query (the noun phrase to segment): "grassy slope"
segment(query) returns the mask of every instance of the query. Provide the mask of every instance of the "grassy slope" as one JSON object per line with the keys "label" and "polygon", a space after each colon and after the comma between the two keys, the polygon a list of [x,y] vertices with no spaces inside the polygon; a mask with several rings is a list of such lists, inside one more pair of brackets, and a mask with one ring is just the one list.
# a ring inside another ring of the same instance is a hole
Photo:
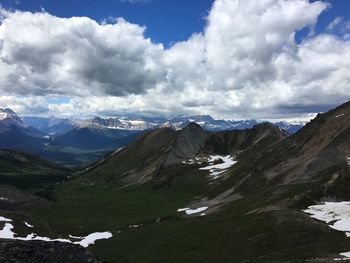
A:
{"label": "grassy slope", "polygon": [[[150,183],[134,187],[122,187],[116,184],[109,184],[82,176],[62,186],[57,193],[58,201],[47,208],[31,211],[31,216],[34,220],[50,223],[41,230],[45,232],[50,231],[53,236],[60,234],[64,237],[69,234],[82,235],[97,231],[112,231],[114,235],[113,239],[98,241],[90,250],[111,262],[285,262],[302,262],[306,259],[325,256],[350,250],[350,244],[343,233],[333,231],[325,224],[317,223],[306,215],[291,210],[246,214],[251,210],[264,204],[269,192],[257,196],[253,193],[246,197],[232,203],[219,212],[202,217],[184,218],[176,210],[207,192],[213,191],[214,186],[208,186],[204,172],[200,172],[196,169],[183,170],[182,175],[166,187],[156,188]],[[128,228],[133,224],[144,224],[138,228]]]}
{"label": "grassy slope", "polygon": [[0,155],[0,184],[9,184],[21,187],[30,187],[39,188],[45,185],[53,183],[64,180],[69,174],[69,170],[63,168],[55,164],[53,164],[36,156],[27,153],[19,152],[8,150],[5,151],[1,150]]}

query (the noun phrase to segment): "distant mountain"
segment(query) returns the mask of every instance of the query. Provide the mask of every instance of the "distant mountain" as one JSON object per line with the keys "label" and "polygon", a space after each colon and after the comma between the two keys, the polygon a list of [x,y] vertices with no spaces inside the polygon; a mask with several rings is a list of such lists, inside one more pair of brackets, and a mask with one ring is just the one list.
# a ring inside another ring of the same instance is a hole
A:
{"label": "distant mountain", "polygon": [[127,130],[136,131],[151,129],[157,128],[157,127],[161,126],[164,121],[163,119],[153,118],[144,118],[140,117],[140,118],[131,117],[125,118],[127,117],[116,118],[118,117],[105,118],[97,117],[97,116],[92,119],[84,122],[83,123],[84,125],[89,126],[93,125],[99,127],[111,129]]}
{"label": "distant mountain", "polygon": [[55,146],[67,146],[74,147],[82,149],[100,149],[105,148],[113,150],[118,147],[124,146],[135,138],[141,131],[135,130],[127,130],[106,128],[102,126],[96,125],[85,125],[75,127],[66,133],[51,139],[48,145]]}
{"label": "distant mountain", "polygon": [[24,125],[21,120],[14,111],[8,108],[3,108],[5,109],[0,109],[0,118],[1,126],[4,127],[18,126],[22,127]]}
{"label": "distant mountain", "polygon": [[[112,129],[135,130],[142,130],[153,129],[161,127],[169,127],[178,130],[188,126],[191,122],[195,122],[201,126],[204,129],[208,131],[240,130],[254,127],[256,124],[261,123],[261,121],[253,120],[239,120],[235,121],[231,120],[221,120],[215,119],[208,115],[196,115],[192,116],[178,117],[170,119],[135,117],[124,117],[116,118],[118,117],[108,118],[96,117],[90,120],[84,121],[85,125],[96,125],[100,127]],[[275,122],[275,125],[287,131],[292,134],[304,126],[304,123]]]}
{"label": "distant mountain", "polygon": [[77,124],[76,122],[70,119],[66,118],[61,118],[51,117],[47,118],[43,117],[23,117],[22,121],[25,125],[33,127],[38,130],[44,134],[53,136],[53,135],[57,136],[58,135],[63,134],[74,128]]}
{"label": "distant mountain", "polygon": [[0,148],[23,151],[31,153],[61,164],[73,166],[82,165],[86,165],[98,160],[108,153],[116,148],[124,146],[134,140],[139,135],[140,131],[133,129],[129,130],[115,129],[108,128],[92,123],[79,123],[69,119],[30,117],[26,117],[21,120],[13,110],[9,109],[0,109]]}
{"label": "distant mountain", "polygon": [[305,126],[306,122],[295,122],[289,123],[285,121],[279,121],[281,122],[276,122],[273,124],[280,128],[287,131],[290,134],[292,134],[296,132],[301,129],[301,128]]}
{"label": "distant mountain", "polygon": [[186,117],[174,118],[168,121],[168,125],[175,128],[176,129],[181,129],[185,127],[191,122],[195,122],[200,125],[203,129],[210,131],[230,130],[237,129],[242,129],[251,128],[258,123],[256,120],[243,120],[239,121],[223,120],[218,120],[214,119],[210,116],[206,115],[199,115],[195,116],[190,116]]}
{"label": "distant mountain", "polygon": [[0,109],[0,148],[5,148],[19,150],[34,152],[35,153],[38,149],[47,139],[44,134],[32,127],[25,125],[15,112],[10,109]]}

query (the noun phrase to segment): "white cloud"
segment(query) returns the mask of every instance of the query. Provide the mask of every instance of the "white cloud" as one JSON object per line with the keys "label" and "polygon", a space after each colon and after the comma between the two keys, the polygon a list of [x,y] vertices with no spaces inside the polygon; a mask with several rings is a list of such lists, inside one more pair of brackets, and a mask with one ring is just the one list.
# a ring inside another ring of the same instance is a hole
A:
{"label": "white cloud", "polygon": [[109,112],[145,112],[165,115],[188,114],[211,114],[217,117],[236,118],[273,118],[294,117],[311,112],[323,111],[350,98],[350,63],[350,41],[331,34],[331,24],[328,33],[307,37],[298,45],[294,39],[296,31],[316,25],[318,16],[330,6],[320,1],[310,3],[306,0],[260,0],[216,0],[207,18],[207,25],[203,32],[195,34],[186,41],[176,43],[167,50],[144,37],[144,28],[121,19],[114,24],[98,23],[88,18],[77,17],[66,19],[58,18],[46,13],[31,13],[2,11],[4,19],[0,27],[0,77],[2,93],[14,97],[22,95],[38,97],[62,94],[72,97],[70,102],[52,105],[43,102],[41,107],[46,107],[50,114],[89,114]]}
{"label": "white cloud", "polygon": [[121,18],[117,19],[115,24],[98,24],[94,21],[86,17],[58,18],[45,13],[12,12],[2,11],[5,17],[0,28],[1,51],[0,55],[1,71],[0,76],[3,92],[25,95],[30,94],[36,95],[51,94],[69,94],[76,95],[107,94],[117,96],[123,96],[130,93],[143,93],[149,87],[156,84],[161,78],[162,70],[156,67],[157,53],[162,50],[162,46],[153,44],[143,36],[144,28],[127,22]]}
{"label": "white cloud", "polygon": [[327,30],[330,31],[334,30],[337,26],[343,22],[344,18],[342,17],[336,16],[338,17],[334,18],[335,19],[331,21],[327,27]]}
{"label": "white cloud", "polygon": [[345,40],[349,40],[350,38],[350,22],[349,20],[345,20],[344,17],[340,17],[338,15],[335,19],[330,22],[326,29],[330,33],[338,34],[339,35]]}

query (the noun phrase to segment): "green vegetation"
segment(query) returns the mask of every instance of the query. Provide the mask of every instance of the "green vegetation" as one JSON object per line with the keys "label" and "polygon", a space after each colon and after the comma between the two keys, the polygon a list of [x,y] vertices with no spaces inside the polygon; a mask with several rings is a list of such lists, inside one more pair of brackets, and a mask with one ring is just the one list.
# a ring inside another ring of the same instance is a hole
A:
{"label": "green vegetation", "polygon": [[78,166],[83,167],[88,165],[101,159],[105,155],[114,150],[114,147],[106,148],[84,149],[75,147],[67,146],[54,146],[48,145],[42,153],[42,155],[58,164],[62,165],[76,169]]}
{"label": "green vegetation", "polygon": [[57,165],[46,161],[40,158],[27,153],[19,152],[8,150],[0,150],[0,184],[5,185],[12,185],[17,186],[23,188],[28,188],[41,189],[46,186],[54,184],[57,182],[61,182],[66,179],[70,175],[70,171]]}
{"label": "green vegetation", "polygon": [[[324,256],[335,255],[350,250],[350,244],[343,233],[332,231],[323,223],[316,224],[314,220],[303,214],[292,210],[278,211],[267,211],[263,213],[251,212],[255,209],[266,205],[268,193],[253,193],[230,204],[220,211],[201,217],[184,217],[182,213],[177,212],[178,208],[186,207],[190,202],[207,196],[203,193],[220,192],[228,188],[223,184],[208,185],[205,171],[201,172],[195,167],[183,167],[177,171],[182,171],[181,176],[173,177],[164,171],[162,178],[139,186],[126,186],[119,182],[107,183],[99,177],[92,178],[83,175],[61,186],[56,193],[57,201],[46,207],[30,211],[33,220],[49,223],[41,230],[53,236],[84,235],[97,231],[111,231],[114,236],[108,240],[100,240],[90,248],[96,255],[110,262],[302,262]],[[138,225],[138,227],[128,227],[131,225]]]}

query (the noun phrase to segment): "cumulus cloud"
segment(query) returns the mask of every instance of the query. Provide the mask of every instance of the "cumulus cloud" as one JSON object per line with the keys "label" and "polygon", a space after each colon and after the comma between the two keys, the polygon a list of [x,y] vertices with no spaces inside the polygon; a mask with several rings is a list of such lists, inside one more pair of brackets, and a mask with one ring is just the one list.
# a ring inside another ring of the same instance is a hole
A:
{"label": "cumulus cloud", "polygon": [[136,94],[143,93],[146,89],[155,85],[162,79],[162,70],[157,68],[157,55],[162,49],[162,45],[155,45],[143,36],[144,28],[127,22],[119,17],[114,24],[99,24],[87,17],[59,18],[46,13],[13,12],[3,11],[3,19],[0,28],[0,64],[1,68],[0,77],[3,91],[10,94],[32,95],[57,94],[85,95],[98,94],[107,94],[115,96],[123,96],[127,94]]}
{"label": "cumulus cloud", "polygon": [[145,28],[128,22],[120,18],[111,24],[100,24],[86,17],[59,18],[46,13],[11,12],[3,10],[0,28],[0,90],[13,98],[19,95],[44,96],[63,95],[72,97],[69,102],[55,105],[42,101],[42,105],[51,113],[80,115],[85,113],[122,112],[146,113],[163,115],[194,114],[210,114],[216,117],[235,118],[290,118],[328,109],[350,98],[350,63],[350,41],[331,32],[343,22],[335,20],[329,25],[326,33],[307,37],[299,45],[295,40],[296,31],[308,27],[312,29],[316,24],[318,16],[330,6],[326,3],[319,1],[311,3],[307,0],[216,0],[209,13],[206,26],[202,32],[194,34],[186,41],[176,43],[167,49],[144,37]]}

